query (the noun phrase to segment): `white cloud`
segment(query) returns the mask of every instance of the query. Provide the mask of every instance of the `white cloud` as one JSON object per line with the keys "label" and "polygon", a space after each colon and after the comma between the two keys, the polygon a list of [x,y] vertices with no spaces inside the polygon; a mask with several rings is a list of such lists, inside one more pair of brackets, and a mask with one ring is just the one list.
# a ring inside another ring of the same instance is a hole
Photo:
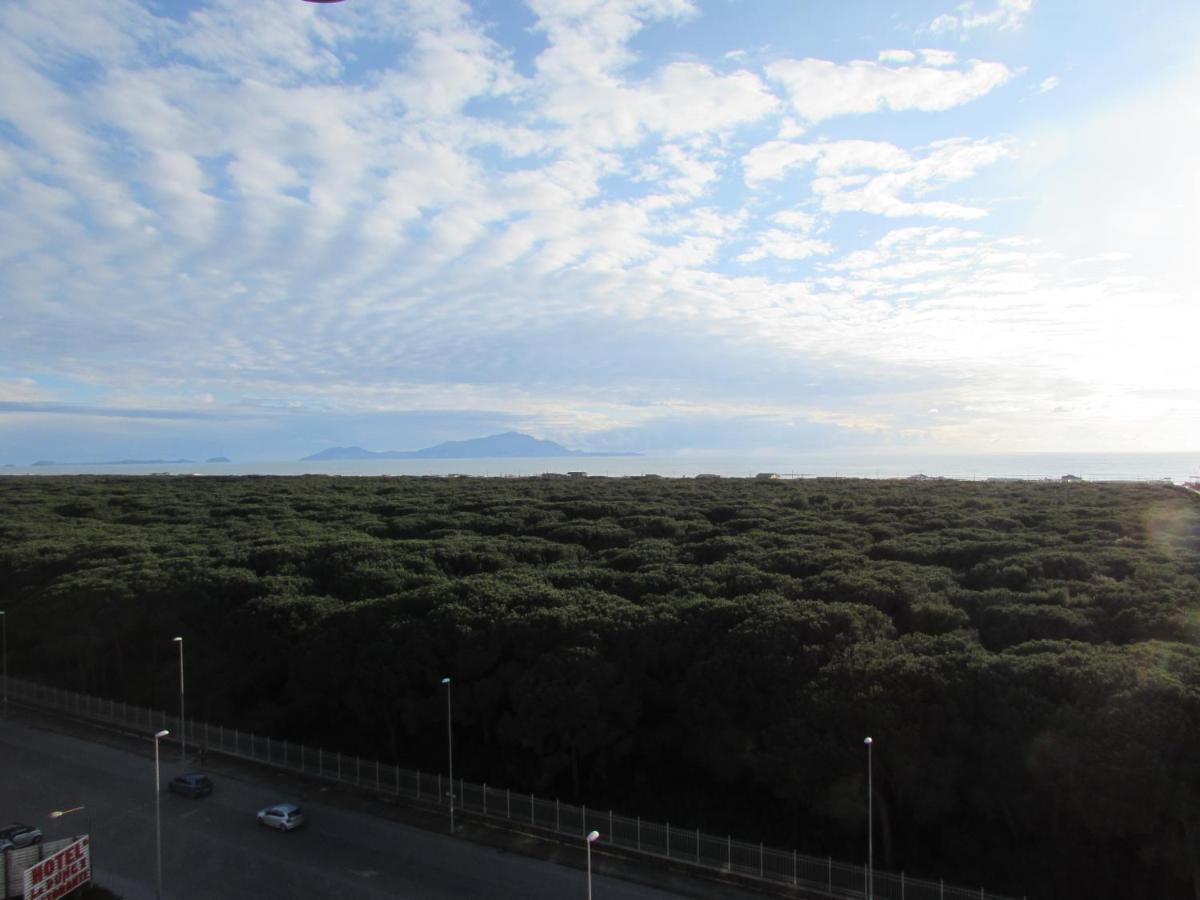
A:
{"label": "white cloud", "polygon": [[772,229],[760,234],[752,247],[737,257],[740,262],[753,262],[769,257],[788,260],[802,260],[813,256],[830,254],[833,250],[832,245],[823,240],[800,237],[791,232],[778,229]]}
{"label": "white cloud", "polygon": [[960,32],[964,34],[978,28],[993,27],[1001,31],[1017,30],[1022,26],[1024,18],[1032,9],[1034,0],[997,0],[996,5],[990,10],[978,11],[974,2],[967,2],[959,5],[953,14],[948,13],[937,16],[928,26],[929,30],[935,33],[948,32]]}
{"label": "white cloud", "polygon": [[[887,115],[828,132],[830,117],[893,110],[942,111],[987,95],[1014,74],[1001,62],[960,61],[948,50],[883,50],[877,62],[780,61],[763,81],[742,55],[656,54],[651,25],[686,42],[698,5],[680,0],[537,0],[527,46],[501,46],[505,30],[475,18],[503,6],[435,0],[354,2],[323,10],[290,0],[208,2],[196,15],[172,19],[123,0],[73,7],[36,0],[0,5],[0,296],[20,299],[3,307],[1,401],[36,403],[65,380],[130,405],[223,407],[232,398],[269,397],[315,409],[488,409],[561,428],[627,425],[629,395],[654,395],[656,407],[698,415],[724,408],[901,431],[892,374],[939,386],[913,410],[942,409],[937,431],[965,442],[982,434],[961,411],[972,402],[984,412],[988,435],[1018,435],[1020,415],[1040,417],[1064,394],[1078,410],[1097,410],[1108,392],[1122,410],[1195,376],[1183,335],[1198,330],[1183,287],[1194,264],[1192,84],[1161,104],[1125,105],[1060,140],[1065,162],[1054,184],[1034,179],[1025,194],[1054,201],[1042,243],[1000,237],[1001,221],[966,230],[940,222],[978,220],[1016,185],[967,196],[964,183],[1008,153],[1008,143],[924,117],[918,133],[894,129]],[[763,372],[786,372],[786,385],[837,379],[839,370],[880,376],[865,397],[830,394],[801,408],[786,390],[762,398]],[[919,221],[864,247],[865,237],[890,217]],[[981,28],[980,13],[959,9],[954,30]],[[1111,367],[1126,337],[1148,348]],[[882,219],[834,222],[840,212],[865,212]],[[1047,248],[1054,235],[1067,244],[1062,260]],[[1023,141],[1022,162],[1040,159]]]}
{"label": "white cloud", "polygon": [[1051,75],[1041,81],[1038,89],[1040,93],[1046,93],[1054,89],[1060,84],[1060,80],[1057,76]]}
{"label": "white cloud", "polygon": [[806,119],[815,122],[842,115],[869,113],[883,109],[898,111],[912,109],[927,111],[945,110],[978,99],[1009,80],[1013,73],[1003,63],[969,60],[964,68],[954,69],[921,65],[888,66],[869,61],[857,60],[843,65],[825,60],[809,59],[777,61],[766,68],[771,79],[783,85],[795,110]]}
{"label": "white cloud", "polygon": [[780,178],[791,168],[813,162],[816,176],[810,185],[823,210],[832,213],[859,211],[891,217],[919,215],[950,219],[977,219],[986,215],[985,209],[950,202],[919,199],[931,192],[974,175],[977,170],[1004,157],[1008,153],[1005,143],[981,140],[954,139],[936,142],[928,147],[923,155],[913,155],[887,142],[861,141],[837,141],[797,144],[775,141],[756,147],[743,160],[746,183],[753,188],[767,180]]}
{"label": "white cloud", "polygon": [[810,162],[820,154],[819,145],[810,143],[798,143],[790,141],[778,140],[759,145],[742,158],[746,184],[753,187],[764,181],[780,178],[788,169]]}
{"label": "white cloud", "polygon": [[924,48],[919,51],[925,63],[932,66],[944,67],[956,64],[958,60],[957,54],[953,51],[929,48]]}
{"label": "white cloud", "polygon": [[809,233],[816,227],[817,221],[815,216],[796,210],[788,210],[774,214],[771,218],[773,222],[801,233]]}

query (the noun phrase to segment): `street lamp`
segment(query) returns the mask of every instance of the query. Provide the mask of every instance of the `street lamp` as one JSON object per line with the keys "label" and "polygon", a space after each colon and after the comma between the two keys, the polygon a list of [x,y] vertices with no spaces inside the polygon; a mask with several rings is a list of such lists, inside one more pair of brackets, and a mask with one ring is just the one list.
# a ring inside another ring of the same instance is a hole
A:
{"label": "street lamp", "polygon": [[156,900],[162,900],[162,861],[160,799],[161,794],[159,756],[159,740],[171,733],[166,729],[162,729],[154,734],[155,750],[156,816]]}
{"label": "street lamp", "polygon": [[873,900],[874,896],[873,887],[873,819],[872,756],[873,739],[869,736],[863,739],[868,751],[868,856],[866,900]]}
{"label": "street lamp", "polygon": [[[49,818],[54,819],[58,819],[69,814],[85,810],[86,806],[79,806],[63,810],[55,810],[49,813]],[[91,814],[89,812],[87,830],[87,834],[89,841],[89,853],[94,852],[94,839]]]}
{"label": "street lamp", "polygon": [[184,668],[183,639],[181,636],[173,637],[173,642],[177,643],[179,648],[179,680],[180,702],[180,729],[181,761],[186,762],[186,726],[184,702]]}
{"label": "street lamp", "polygon": [[447,712],[448,753],[449,785],[450,833],[454,834],[454,798],[452,720],[451,701],[451,677],[444,677],[440,682],[446,686]]}
{"label": "street lamp", "polygon": [[590,850],[592,843],[600,838],[600,832],[593,830],[586,836],[587,864],[587,894],[588,900],[592,900],[591,864],[590,861]]}

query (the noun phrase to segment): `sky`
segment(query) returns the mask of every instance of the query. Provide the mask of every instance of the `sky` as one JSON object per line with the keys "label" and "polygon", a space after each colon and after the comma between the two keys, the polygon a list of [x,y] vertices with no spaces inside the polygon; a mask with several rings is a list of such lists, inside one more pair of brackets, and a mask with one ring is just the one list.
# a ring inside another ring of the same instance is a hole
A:
{"label": "sky", "polygon": [[239,460],[294,460],[334,445],[394,451],[514,430],[586,450],[705,455],[853,452],[1200,451],[1200,61],[1200,4],[1187,0],[1142,4],[1101,0],[970,0],[964,3],[785,0],[254,0],[3,0],[0,16],[0,463],[227,456]]}

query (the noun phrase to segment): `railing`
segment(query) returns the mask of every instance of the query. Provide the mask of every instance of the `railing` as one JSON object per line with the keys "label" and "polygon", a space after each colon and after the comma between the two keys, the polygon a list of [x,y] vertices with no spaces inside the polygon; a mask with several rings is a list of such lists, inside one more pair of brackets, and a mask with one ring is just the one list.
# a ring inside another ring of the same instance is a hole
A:
{"label": "railing", "polygon": [[[186,745],[372,791],[377,795],[446,805],[452,792],[456,810],[580,840],[592,830],[600,831],[607,845],[719,873],[728,873],[776,884],[803,888],[806,892],[832,898],[867,898],[867,866],[853,865],[733,839],[626,816],[459,780],[452,789],[440,773],[426,773],[244,731],[190,720],[186,722]],[[178,716],[50,687],[21,679],[8,678],[10,699],[68,713],[79,717],[151,733],[162,728],[177,726],[170,737],[178,738]],[[997,894],[876,870],[873,877],[873,900],[1012,900]]]}

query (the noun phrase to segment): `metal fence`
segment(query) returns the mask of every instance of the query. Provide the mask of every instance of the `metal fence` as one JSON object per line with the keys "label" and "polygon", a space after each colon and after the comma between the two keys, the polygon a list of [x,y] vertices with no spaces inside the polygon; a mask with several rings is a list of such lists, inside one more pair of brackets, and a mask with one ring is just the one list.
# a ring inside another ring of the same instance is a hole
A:
{"label": "metal fence", "polygon": [[[379,796],[448,804],[452,794],[456,810],[580,840],[592,830],[601,832],[604,843],[644,855],[787,886],[833,898],[867,898],[868,867],[766,846],[627,816],[458,779],[452,789],[441,773],[427,773],[218,725],[187,720],[186,745],[364,789]],[[179,716],[119,702],[58,689],[21,679],[8,678],[10,699],[150,734],[162,728],[172,728],[171,739],[179,739]],[[999,894],[876,870],[873,877],[873,900],[1012,900]]]}

